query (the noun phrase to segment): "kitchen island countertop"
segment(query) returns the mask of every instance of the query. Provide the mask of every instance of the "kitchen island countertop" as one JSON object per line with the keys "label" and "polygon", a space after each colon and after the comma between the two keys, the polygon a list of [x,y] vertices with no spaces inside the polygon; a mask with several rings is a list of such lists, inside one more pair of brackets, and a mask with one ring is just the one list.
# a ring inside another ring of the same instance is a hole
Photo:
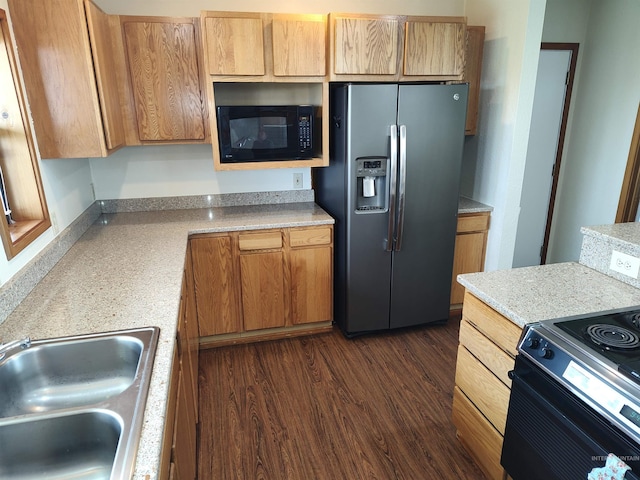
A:
{"label": "kitchen island countertop", "polygon": [[0,337],[6,341],[29,336],[33,339],[49,338],[150,326],[160,326],[160,336],[156,353],[134,476],[135,480],[152,480],[157,478],[175,340],[187,239],[193,233],[308,226],[334,223],[333,219],[313,202],[256,206],[218,207],[206,209],[104,214],[84,234],[0,326]]}
{"label": "kitchen island countertop", "polygon": [[458,275],[458,280],[468,291],[498,312],[523,328],[528,323],[549,319],[566,317],[640,306],[640,290],[581,264],[572,262]]}

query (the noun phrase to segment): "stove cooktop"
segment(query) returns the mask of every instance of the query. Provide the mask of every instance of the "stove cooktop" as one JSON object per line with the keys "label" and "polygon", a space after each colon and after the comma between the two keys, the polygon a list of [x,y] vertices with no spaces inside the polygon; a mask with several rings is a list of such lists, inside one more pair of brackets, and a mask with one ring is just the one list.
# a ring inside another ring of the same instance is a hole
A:
{"label": "stove cooktop", "polygon": [[569,335],[588,350],[592,350],[616,365],[619,371],[640,384],[640,309],[569,320],[552,321],[553,325]]}

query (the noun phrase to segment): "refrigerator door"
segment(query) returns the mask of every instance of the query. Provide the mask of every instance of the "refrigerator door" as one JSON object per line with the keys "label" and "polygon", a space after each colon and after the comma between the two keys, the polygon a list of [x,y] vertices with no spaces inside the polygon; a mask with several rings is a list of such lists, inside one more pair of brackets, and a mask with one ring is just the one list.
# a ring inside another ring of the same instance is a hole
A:
{"label": "refrigerator door", "polygon": [[406,180],[403,191],[398,193],[399,202],[398,209],[403,209],[403,222],[397,227],[402,233],[400,246],[393,254],[391,292],[390,327],[395,328],[433,322],[447,319],[449,312],[450,288],[457,221],[459,186],[467,102],[467,85],[400,85],[398,100],[398,125],[406,134],[406,150],[399,155],[399,159],[406,158]]}
{"label": "refrigerator door", "polygon": [[[342,327],[346,334],[385,329],[389,329],[390,286],[392,253],[386,250],[389,221],[389,211],[356,211],[359,195],[357,173],[357,160],[368,157],[381,157],[390,164],[390,144],[391,126],[396,125],[397,99],[397,85],[389,84],[370,85],[366,84],[357,85],[349,84],[347,90],[345,116],[347,130],[345,156],[346,161],[348,193],[346,245],[346,285],[347,293],[345,318]],[[387,195],[387,192],[378,191],[375,195]],[[390,167],[387,176],[391,176]]]}

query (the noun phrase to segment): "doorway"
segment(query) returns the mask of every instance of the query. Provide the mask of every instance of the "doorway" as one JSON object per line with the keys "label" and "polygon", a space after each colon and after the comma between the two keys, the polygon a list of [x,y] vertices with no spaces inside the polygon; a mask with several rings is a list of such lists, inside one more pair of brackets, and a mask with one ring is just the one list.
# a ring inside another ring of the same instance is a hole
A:
{"label": "doorway", "polygon": [[540,265],[546,263],[552,219],[571,97],[579,46],[572,43],[542,43],[539,61],[524,178],[520,206],[520,210],[513,261],[513,267]]}

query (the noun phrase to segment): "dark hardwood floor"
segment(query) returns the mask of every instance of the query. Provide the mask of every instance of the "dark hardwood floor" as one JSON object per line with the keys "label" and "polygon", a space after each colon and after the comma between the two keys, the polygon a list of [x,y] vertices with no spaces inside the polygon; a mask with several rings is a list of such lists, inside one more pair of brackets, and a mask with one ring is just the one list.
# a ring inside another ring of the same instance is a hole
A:
{"label": "dark hardwood floor", "polygon": [[328,334],[206,350],[200,352],[200,421],[198,435],[198,471],[200,480],[256,479],[297,480],[328,479],[483,479],[483,475],[455,438],[455,429],[450,420],[459,319],[455,318],[442,326],[431,326],[363,337],[347,340],[337,329]]}

